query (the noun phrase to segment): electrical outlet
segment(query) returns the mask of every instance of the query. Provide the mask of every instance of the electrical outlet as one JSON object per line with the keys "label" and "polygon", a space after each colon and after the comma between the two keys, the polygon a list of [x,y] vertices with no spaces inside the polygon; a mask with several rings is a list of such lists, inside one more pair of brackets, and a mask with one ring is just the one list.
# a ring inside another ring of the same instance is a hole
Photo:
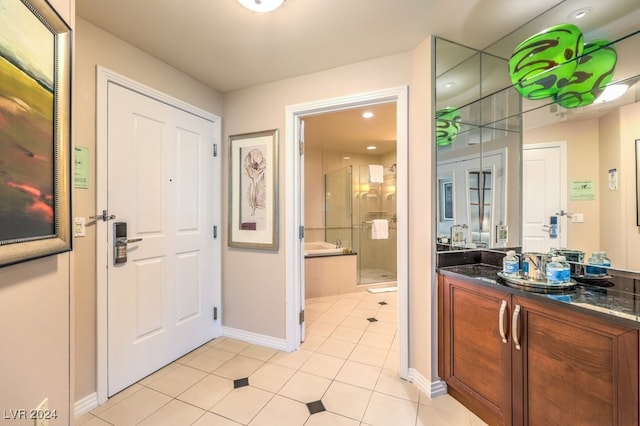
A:
{"label": "electrical outlet", "polygon": [[45,398],[38,406],[33,413],[34,422],[34,426],[48,426],[49,422],[48,423],[49,415],[48,402],[48,398]]}
{"label": "electrical outlet", "polygon": [[572,223],[583,223],[584,221],[584,215],[581,213],[574,213],[571,218]]}

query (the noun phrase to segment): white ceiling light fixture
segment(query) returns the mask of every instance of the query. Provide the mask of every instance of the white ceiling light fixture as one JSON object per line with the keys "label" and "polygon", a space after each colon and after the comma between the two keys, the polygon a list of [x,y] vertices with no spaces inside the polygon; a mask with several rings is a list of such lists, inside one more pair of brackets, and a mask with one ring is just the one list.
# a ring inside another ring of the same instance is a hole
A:
{"label": "white ceiling light fixture", "polygon": [[612,101],[619,98],[625,94],[629,87],[628,85],[624,84],[614,84],[606,87],[602,93],[593,103],[603,103]]}
{"label": "white ceiling light fixture", "polygon": [[577,10],[571,13],[568,17],[569,20],[579,20],[583,18],[589,14],[593,12],[593,8],[589,7],[585,7]]}
{"label": "white ceiling light fixture", "polygon": [[362,114],[362,116],[363,118],[368,119],[372,118],[374,116],[373,112],[367,111]]}
{"label": "white ceiling light fixture", "polygon": [[377,149],[377,147],[372,145],[371,146],[367,146],[366,149],[369,150],[373,150]]}
{"label": "white ceiling light fixture", "polygon": [[238,0],[240,4],[249,9],[256,12],[265,13],[274,11],[278,8],[283,4],[285,0]]}

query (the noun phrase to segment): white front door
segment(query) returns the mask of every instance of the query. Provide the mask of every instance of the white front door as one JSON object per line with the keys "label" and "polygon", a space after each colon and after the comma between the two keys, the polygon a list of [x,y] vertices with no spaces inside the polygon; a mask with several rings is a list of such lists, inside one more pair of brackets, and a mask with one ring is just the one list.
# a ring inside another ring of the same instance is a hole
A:
{"label": "white front door", "polygon": [[552,248],[566,247],[566,216],[557,216],[558,228],[557,237],[553,238],[549,231],[551,218],[566,208],[566,174],[564,170],[564,155],[563,144],[530,144],[524,145],[523,154],[523,235],[522,248],[523,252],[531,252],[546,253]]}
{"label": "white front door", "polygon": [[[219,306],[220,262],[219,238],[214,238],[214,226],[218,217],[220,194],[216,192],[220,158],[214,157],[215,126],[213,122],[109,81],[108,88],[108,167],[108,213],[116,216],[107,226],[108,258],[107,262],[108,392],[110,396],[199,346],[220,335],[220,320],[214,320],[214,307]],[[116,226],[126,223],[127,263],[115,263],[113,246]]]}

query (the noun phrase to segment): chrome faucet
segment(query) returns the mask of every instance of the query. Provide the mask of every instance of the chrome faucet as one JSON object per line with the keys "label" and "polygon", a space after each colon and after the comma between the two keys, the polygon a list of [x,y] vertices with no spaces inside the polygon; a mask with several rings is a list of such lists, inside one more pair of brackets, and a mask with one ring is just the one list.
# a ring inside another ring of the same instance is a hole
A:
{"label": "chrome faucet", "polygon": [[343,244],[341,240],[339,239],[338,238],[335,242],[335,248],[342,248],[343,246]]}

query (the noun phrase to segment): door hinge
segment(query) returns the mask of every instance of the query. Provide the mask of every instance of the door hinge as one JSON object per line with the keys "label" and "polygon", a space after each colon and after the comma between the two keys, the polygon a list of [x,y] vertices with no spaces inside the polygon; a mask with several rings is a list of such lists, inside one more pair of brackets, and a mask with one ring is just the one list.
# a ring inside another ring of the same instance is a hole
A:
{"label": "door hinge", "polygon": [[299,143],[299,155],[304,155],[304,143],[305,142],[301,141]]}
{"label": "door hinge", "polygon": [[218,309],[219,308],[215,307],[213,309],[213,319],[216,320],[218,319]]}
{"label": "door hinge", "polygon": [[304,227],[303,225],[299,227],[299,239],[304,239]]}
{"label": "door hinge", "polygon": [[303,310],[301,310],[299,314],[299,324],[303,324],[304,323],[305,311]]}
{"label": "door hinge", "polygon": [[213,156],[216,157],[217,157],[218,153],[217,148],[217,144],[214,143],[213,146]]}
{"label": "door hinge", "polygon": [[213,238],[216,239],[217,239],[217,225],[214,225],[213,228]]}

